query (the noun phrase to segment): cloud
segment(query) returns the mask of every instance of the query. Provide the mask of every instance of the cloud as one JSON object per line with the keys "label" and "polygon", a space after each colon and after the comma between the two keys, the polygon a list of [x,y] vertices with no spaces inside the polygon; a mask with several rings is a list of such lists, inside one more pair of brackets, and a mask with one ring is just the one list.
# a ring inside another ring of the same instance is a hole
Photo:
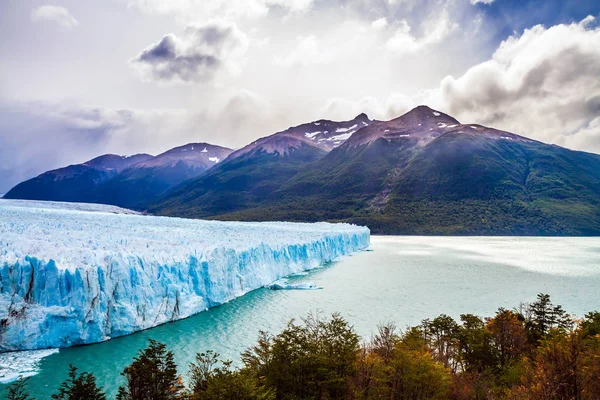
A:
{"label": "cloud", "polygon": [[163,0],[122,0],[127,2],[129,6],[135,7],[145,12],[153,14],[172,14],[187,17],[192,20],[196,19],[217,17],[222,18],[235,18],[240,17],[251,18],[262,17],[268,14],[271,8],[280,8],[290,13],[296,13],[303,12],[311,8],[314,0],[171,0],[167,1]]}
{"label": "cloud", "polygon": [[148,80],[189,83],[194,82],[206,83],[214,80],[218,73],[225,72],[235,75],[239,73],[241,57],[246,51],[248,46],[248,37],[238,29],[237,25],[221,21],[213,21],[204,25],[198,26],[193,25],[186,27],[182,35],[167,34],[158,42],[149,46],[131,60],[130,64],[140,72],[143,79]]}
{"label": "cloud", "polygon": [[475,5],[476,4],[490,4],[494,2],[496,0],[470,0],[471,4]]}
{"label": "cloud", "polygon": [[440,43],[450,35],[454,30],[458,28],[458,24],[451,19],[446,8],[443,8],[441,12],[436,10],[437,15],[430,16],[423,25],[424,33],[421,37],[417,37],[411,33],[412,28],[406,20],[400,20],[397,24],[398,26],[393,36],[388,39],[386,43],[386,49],[398,55],[412,54],[425,50],[429,47]]}
{"label": "cloud", "polygon": [[388,25],[388,21],[386,17],[382,17],[372,22],[372,27],[377,30],[381,30],[385,29]]}
{"label": "cloud", "polygon": [[[598,78],[600,71],[600,28],[589,28],[590,17],[580,23],[562,24],[547,28],[539,25],[527,30],[520,36],[511,36],[500,45],[490,60],[471,68],[460,78],[447,77],[441,83],[438,95],[440,104],[463,119],[485,123],[548,142],[569,146],[578,146],[585,141],[580,136],[600,135],[597,124],[591,122],[600,115],[600,82]],[[593,150],[600,151],[597,145]]]}
{"label": "cloud", "polygon": [[271,134],[280,128],[268,102],[249,90],[242,90],[231,94],[222,101],[212,106],[191,111],[179,109],[121,109],[40,102],[12,103],[0,103],[0,194],[5,193],[18,183],[36,176],[48,170],[83,162],[106,153],[126,155],[141,153],[158,154],[171,148],[192,142],[204,142],[233,147],[240,147],[260,136]]}
{"label": "cloud", "polygon": [[48,5],[44,5],[33,9],[31,13],[31,19],[33,22],[46,21],[51,21],[57,23],[62,26],[68,29],[76,27],[79,23],[70,13],[68,9],[60,6]]}
{"label": "cloud", "polygon": [[600,27],[594,27],[594,18],[588,17],[578,23],[556,25],[549,28],[539,25],[526,30],[520,35],[513,35],[500,44],[490,59],[470,68],[458,78],[448,76],[441,81],[439,87],[421,91],[411,96],[396,92],[383,100],[365,97],[353,102],[343,99],[330,99],[321,110],[325,117],[347,118],[353,116],[362,108],[376,118],[384,119],[393,118],[419,104],[427,104],[450,114],[465,123],[479,123],[516,133],[542,141],[575,149],[600,153],[600,31]]}
{"label": "cloud", "polygon": [[385,120],[392,119],[405,113],[418,104],[418,100],[413,97],[398,93],[390,94],[383,102],[371,96],[364,97],[356,101],[350,101],[343,98],[337,98],[329,99],[325,105],[319,111],[319,116],[330,119],[337,120],[346,120],[364,112],[372,119]]}
{"label": "cloud", "polygon": [[310,35],[308,36],[301,36],[297,38],[297,43],[295,48],[285,56],[276,56],[274,59],[274,64],[285,67],[306,66],[331,63],[332,58],[331,53],[323,51],[320,47],[319,41],[315,35]]}

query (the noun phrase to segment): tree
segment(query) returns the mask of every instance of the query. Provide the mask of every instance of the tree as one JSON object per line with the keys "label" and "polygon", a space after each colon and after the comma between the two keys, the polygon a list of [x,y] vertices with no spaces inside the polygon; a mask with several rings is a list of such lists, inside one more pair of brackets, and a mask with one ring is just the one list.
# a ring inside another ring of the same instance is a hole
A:
{"label": "tree", "polygon": [[567,330],[572,326],[573,322],[569,315],[563,310],[562,306],[552,304],[549,294],[538,294],[537,301],[528,306],[528,317],[526,325],[530,341],[534,343],[538,342],[544,338],[552,329]]}
{"label": "tree", "polygon": [[488,321],[487,328],[491,335],[492,342],[500,368],[504,368],[511,362],[518,360],[526,349],[527,343],[527,338],[524,325],[518,314],[506,309],[500,308],[496,314],[496,316]]}
{"label": "tree", "polygon": [[52,395],[52,399],[57,400],[106,400],[106,396],[96,384],[95,376],[92,373],[84,372],[78,375],[76,366],[70,365],[69,368],[69,378],[63,382],[58,390],[58,393]]}
{"label": "tree", "polygon": [[7,395],[6,400],[34,400],[28,393],[26,389],[26,379],[19,377],[17,381],[10,385],[6,386]]}
{"label": "tree", "polygon": [[433,359],[430,350],[426,347],[414,347],[415,342],[407,343],[400,341],[395,347],[389,362],[383,370],[383,375],[378,378],[380,385],[373,393],[373,399],[384,398],[403,400],[431,400],[447,398],[451,374],[449,370],[440,362]]}
{"label": "tree", "polygon": [[134,359],[133,363],[125,368],[122,374],[126,379],[126,385],[120,387],[116,400],[177,400],[182,398],[184,388],[181,377],[177,374],[177,366],[174,361],[174,357],[172,352],[166,350],[166,345],[153,340],[149,338],[149,344],[147,348],[139,352],[138,356]]}
{"label": "tree", "polygon": [[190,398],[192,400],[275,400],[274,392],[258,385],[258,380],[246,371],[235,370],[231,368],[231,361],[218,361],[218,354],[211,351],[196,355],[196,363],[191,363],[190,368],[190,376],[192,392]]}
{"label": "tree", "polygon": [[378,326],[378,332],[373,338],[371,346],[372,351],[373,351],[379,355],[385,360],[388,360],[391,356],[396,344],[400,341],[400,337],[396,326],[393,322],[389,322],[389,323]]}
{"label": "tree", "polygon": [[356,368],[356,361],[359,350],[359,339],[350,325],[336,313],[328,321],[317,316],[309,315],[300,326],[291,321],[283,332],[273,337],[263,336],[259,344],[244,353],[243,359],[247,369],[267,387],[275,391],[279,399],[296,398],[343,398],[349,391]]}
{"label": "tree", "polygon": [[437,360],[443,363],[444,367],[451,368],[452,371],[456,371],[458,359],[457,360],[458,329],[458,325],[454,319],[446,315],[441,315],[432,320],[427,319],[422,322],[423,331],[425,338]]}
{"label": "tree", "polygon": [[491,333],[486,328],[486,324],[481,318],[471,314],[462,314],[461,319],[462,324],[458,328],[457,336],[459,347],[459,358],[461,365],[461,370],[471,372],[481,373],[488,368],[495,365],[495,360],[491,344],[492,340]]}
{"label": "tree", "polygon": [[591,312],[585,315],[585,317],[581,323],[581,325],[585,335],[593,337],[593,336],[600,335],[600,312],[596,311],[597,312]]}

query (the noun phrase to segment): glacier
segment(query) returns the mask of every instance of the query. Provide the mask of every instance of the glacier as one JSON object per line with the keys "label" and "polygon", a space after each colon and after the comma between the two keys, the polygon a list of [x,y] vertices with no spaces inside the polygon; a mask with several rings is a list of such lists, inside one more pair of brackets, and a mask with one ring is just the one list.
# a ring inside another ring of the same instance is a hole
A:
{"label": "glacier", "polygon": [[55,348],[100,342],[190,316],[277,281],[283,277],[309,270],[369,246],[371,232],[366,228],[348,224],[265,222],[226,222],[195,220],[143,215],[116,207],[100,205],[10,200],[0,200],[0,352]]}

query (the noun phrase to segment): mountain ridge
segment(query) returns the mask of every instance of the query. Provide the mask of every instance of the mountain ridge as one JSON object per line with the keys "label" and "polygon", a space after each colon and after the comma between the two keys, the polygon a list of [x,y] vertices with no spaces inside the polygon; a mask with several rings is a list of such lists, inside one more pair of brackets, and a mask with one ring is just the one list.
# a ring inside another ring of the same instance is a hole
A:
{"label": "mountain ridge", "polygon": [[[370,120],[365,113],[347,121],[319,120],[295,126],[257,140],[240,149],[233,151],[216,165],[189,179],[184,180],[150,196],[143,196],[130,207],[162,215],[211,219],[264,221],[268,220],[349,222],[366,225],[375,233],[390,234],[461,235],[600,235],[600,155],[571,150],[479,124],[464,124],[449,115],[425,106],[419,106],[390,121]],[[154,164],[155,158],[144,162]]]}
{"label": "mountain ridge", "polygon": [[[519,135],[475,124],[462,124],[454,118],[428,107],[418,107],[404,115],[389,121],[375,121],[357,131],[345,142],[318,159],[303,166],[297,173],[281,182],[265,196],[248,196],[244,203],[218,209],[215,196],[221,192],[204,186],[200,197],[186,198],[175,192],[150,207],[150,211],[165,215],[232,220],[344,221],[367,225],[375,233],[397,234],[520,235],[600,235],[600,156],[590,153],[578,152],[547,144]],[[193,193],[197,189],[192,182],[186,182],[184,192]],[[246,188],[240,187],[231,197],[246,193]]]}

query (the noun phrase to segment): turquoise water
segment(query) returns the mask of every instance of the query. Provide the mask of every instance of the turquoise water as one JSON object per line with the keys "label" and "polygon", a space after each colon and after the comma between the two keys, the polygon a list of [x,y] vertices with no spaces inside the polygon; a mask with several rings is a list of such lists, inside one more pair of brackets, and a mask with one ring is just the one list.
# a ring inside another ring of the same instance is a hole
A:
{"label": "turquoise water", "polygon": [[[324,289],[311,291],[276,291],[261,289],[233,301],[190,318],[129,336],[90,346],[66,349],[42,359],[38,368],[40,372],[29,380],[29,388],[38,400],[47,399],[65,377],[70,363],[83,370],[94,372],[100,384],[113,393],[121,382],[119,374],[149,338],[165,342],[175,354],[181,373],[187,373],[187,366],[197,352],[213,349],[226,358],[238,361],[239,353],[254,343],[260,329],[277,333],[290,319],[304,316],[309,312],[341,312],[363,337],[369,337],[378,323],[393,320],[401,327],[418,323],[423,319],[443,313],[456,317],[465,312],[491,316],[498,307],[515,307],[522,301],[532,301],[539,292],[549,293],[555,302],[563,305],[569,312],[581,315],[588,311],[600,309],[600,238],[449,238],[427,237],[372,237],[371,249],[346,258],[302,277],[292,278],[296,282],[311,281]],[[8,362],[18,361],[0,361],[0,368]]]}

